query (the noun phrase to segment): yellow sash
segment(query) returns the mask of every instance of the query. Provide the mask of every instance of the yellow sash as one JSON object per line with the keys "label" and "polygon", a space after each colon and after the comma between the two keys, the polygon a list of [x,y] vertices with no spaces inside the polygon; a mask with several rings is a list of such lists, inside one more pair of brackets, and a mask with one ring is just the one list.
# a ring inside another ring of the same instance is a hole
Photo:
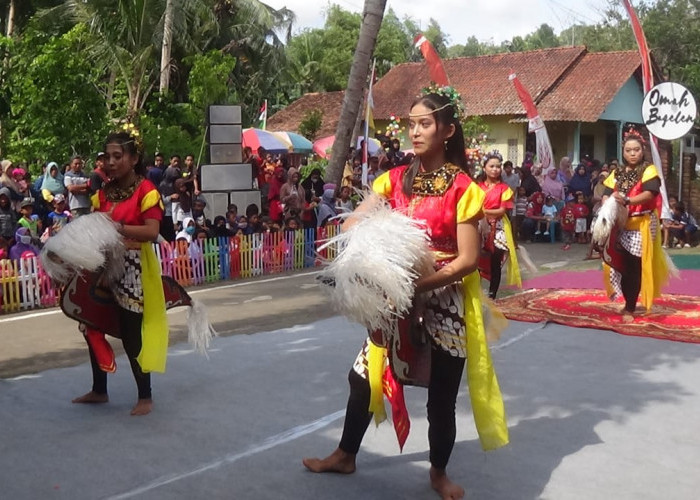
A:
{"label": "yellow sash", "polygon": [[139,364],[143,372],[147,373],[152,371],[165,373],[168,344],[168,327],[166,314],[164,294],[159,264],[151,243],[143,242],[141,246],[141,276],[143,295],[142,348],[137,358]]}

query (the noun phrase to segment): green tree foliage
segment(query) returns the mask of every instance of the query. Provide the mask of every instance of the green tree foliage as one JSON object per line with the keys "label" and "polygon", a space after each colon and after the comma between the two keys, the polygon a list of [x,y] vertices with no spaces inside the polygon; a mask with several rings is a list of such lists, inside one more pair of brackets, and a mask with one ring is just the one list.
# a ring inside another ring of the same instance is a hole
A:
{"label": "green tree foliage", "polygon": [[306,112],[299,126],[299,133],[308,139],[312,141],[316,138],[316,136],[322,125],[323,114],[321,110],[315,109]]}
{"label": "green tree foliage", "polygon": [[8,91],[11,110],[10,120],[5,124],[9,130],[6,135],[7,148],[14,159],[42,162],[52,160],[61,162],[74,153],[90,155],[99,149],[108,129],[107,106],[96,85],[100,75],[87,59],[75,56],[84,52],[90,43],[90,36],[85,25],[79,24],[62,36],[49,36],[44,33],[30,29],[25,31],[21,40],[16,43],[14,56],[10,60]]}

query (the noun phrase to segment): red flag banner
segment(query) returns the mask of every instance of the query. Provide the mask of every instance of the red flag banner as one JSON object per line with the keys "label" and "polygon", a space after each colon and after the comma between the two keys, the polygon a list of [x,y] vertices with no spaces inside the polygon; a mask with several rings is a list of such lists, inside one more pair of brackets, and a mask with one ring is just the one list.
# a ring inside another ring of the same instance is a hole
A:
{"label": "red flag banner", "polygon": [[539,114],[539,113],[529,92],[520,81],[515,73],[510,73],[509,78],[514,86],[519,98],[525,109],[529,123],[529,132],[534,132],[536,139],[537,158],[541,165],[544,172],[549,168],[554,166],[553,154],[550,141],[547,133],[545,125]]}
{"label": "red flag banner", "polygon": [[441,86],[449,86],[449,80],[441,59],[431,42],[422,34],[418,34],[414,39],[414,46],[420,50],[426,61],[428,68],[431,81],[432,81]]}
{"label": "red flag banner", "polygon": [[[654,85],[654,80],[651,63],[651,56],[643,29],[639,19],[629,0],[621,0],[628,14],[640,55],[641,60],[643,91],[645,95],[651,90]],[[670,218],[670,209],[668,202],[665,181],[663,173],[661,157],[658,148],[658,142],[657,137],[650,133],[650,146],[653,164],[657,166],[657,170],[660,178],[662,187],[661,191],[663,203],[661,216],[664,218]]]}

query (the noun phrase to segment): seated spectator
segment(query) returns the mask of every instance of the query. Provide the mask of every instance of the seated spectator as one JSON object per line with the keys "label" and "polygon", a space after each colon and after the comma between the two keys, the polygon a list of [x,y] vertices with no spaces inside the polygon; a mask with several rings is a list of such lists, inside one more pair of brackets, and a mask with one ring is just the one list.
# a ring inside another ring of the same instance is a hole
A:
{"label": "seated spectator", "polygon": [[337,213],[350,213],[354,211],[355,207],[353,201],[350,196],[351,196],[351,188],[347,186],[343,186],[340,190],[339,196],[337,202]]}
{"label": "seated spectator", "polygon": [[227,237],[230,235],[227,226],[226,218],[220,215],[215,217],[213,222],[212,233],[213,237]]}
{"label": "seated spectator", "polygon": [[337,216],[337,212],[335,208],[335,192],[331,188],[324,191],[321,199],[321,203],[318,208],[317,221],[317,227],[325,227],[329,222],[329,220]]}
{"label": "seated spectator", "polygon": [[580,191],[575,194],[576,198],[573,208],[575,215],[575,236],[578,243],[587,243],[588,231],[588,220],[589,210],[584,194]]}
{"label": "seated spectator", "polygon": [[678,200],[675,196],[668,196],[668,201],[670,210],[669,217],[671,218],[663,218],[664,214],[662,210],[662,218],[661,218],[663,238],[663,244],[664,248],[670,248],[672,244],[672,241],[670,241],[670,229],[673,222],[674,210]]}
{"label": "seated spectator", "polygon": [[301,224],[298,218],[294,216],[290,216],[285,219],[285,225],[284,230],[287,231],[295,231],[301,228]]}
{"label": "seated spectator", "polygon": [[191,243],[192,239],[195,234],[196,230],[196,223],[192,217],[185,217],[182,222],[183,229],[178,232],[176,236],[176,241],[186,241],[188,244]]}
{"label": "seated spectator", "polygon": [[543,194],[547,197],[552,197],[555,203],[559,208],[563,207],[563,203],[566,197],[565,192],[564,184],[558,180],[558,170],[554,167],[550,167],[545,174],[541,185]]}
{"label": "seated spectator", "polygon": [[39,252],[37,247],[32,244],[32,237],[28,228],[24,227],[19,227],[15,233],[15,244],[9,249],[9,259],[19,261],[19,260],[28,256],[37,256]]}
{"label": "seated spectator", "polygon": [[673,220],[670,226],[670,230],[671,236],[678,240],[675,248],[689,248],[691,245],[692,237],[697,231],[698,227],[696,219],[685,210],[684,202],[679,201],[676,204],[673,211]]}
{"label": "seated spectator", "polygon": [[[536,235],[541,234],[545,236],[549,236],[550,234],[551,223],[557,219],[557,214],[558,212],[556,207],[554,204],[554,198],[550,196],[546,198],[545,204],[542,208],[542,214],[543,218],[538,221],[537,229],[535,233]],[[541,229],[544,225],[544,232],[541,232]]]}
{"label": "seated spectator", "polygon": [[525,188],[526,196],[530,197],[534,194],[541,191],[541,187],[535,178],[532,174],[531,166],[524,165],[521,169],[521,181],[520,185]]}

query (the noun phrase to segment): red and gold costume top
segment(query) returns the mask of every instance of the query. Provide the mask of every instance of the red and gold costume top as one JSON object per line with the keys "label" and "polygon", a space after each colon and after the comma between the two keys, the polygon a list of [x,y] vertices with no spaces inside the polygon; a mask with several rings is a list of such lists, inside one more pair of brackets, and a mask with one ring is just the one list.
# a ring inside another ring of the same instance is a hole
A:
{"label": "red and gold costume top", "polygon": [[514,205],[514,193],[508,185],[502,182],[495,184],[490,184],[483,182],[478,184],[478,185],[485,193],[483,208],[489,210],[504,208],[508,210],[512,209]]}
{"label": "red and gold costume top", "polygon": [[163,207],[160,194],[154,184],[146,179],[142,179],[131,189],[124,190],[110,189],[109,183],[91,198],[95,211],[110,213],[113,220],[128,225],[143,225],[146,219],[155,219],[159,221],[163,219]]}
{"label": "red and gold costume top", "polygon": [[412,197],[407,197],[402,190],[403,179],[407,166],[397,167],[379,176],[373,183],[373,190],[388,200],[392,207],[425,224],[430,241],[430,246],[433,251],[457,256],[457,224],[480,220],[483,216],[482,208],[485,195],[478,185],[471,180],[467,174],[455,165],[448,163],[433,172],[418,172],[413,184]]}
{"label": "red and gold costume top", "polygon": [[[603,181],[605,186],[611,189],[622,193],[630,197],[637,196],[643,192],[643,184],[649,181],[660,177],[655,165],[651,164],[645,167],[642,166],[630,171],[625,171],[622,169],[613,170],[609,176]],[[656,209],[660,214],[662,201],[661,195],[658,192],[655,197],[650,201],[644,204],[629,205],[628,210],[630,217],[652,212]]]}

